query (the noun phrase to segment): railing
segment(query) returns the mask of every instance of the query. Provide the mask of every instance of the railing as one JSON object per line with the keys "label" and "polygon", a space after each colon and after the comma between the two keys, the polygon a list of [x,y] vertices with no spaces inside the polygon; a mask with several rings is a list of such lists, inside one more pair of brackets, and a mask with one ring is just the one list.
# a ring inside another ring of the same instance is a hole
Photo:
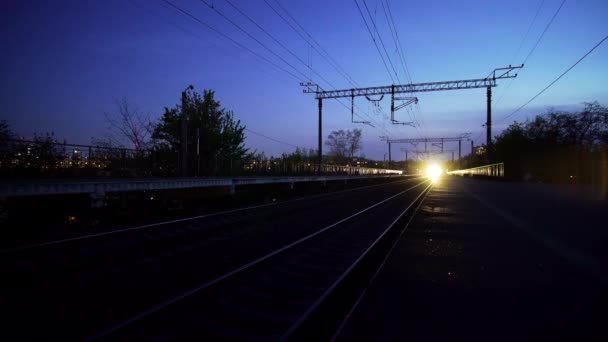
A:
{"label": "railing", "polygon": [[[7,141],[0,141],[0,178],[56,178],[141,177],[176,177],[177,171],[178,153],[174,151],[154,150],[136,150],[124,148],[62,143],[47,139],[37,141],[12,139]],[[214,165],[212,170],[203,171],[197,168],[198,160],[192,155],[189,159],[189,177],[215,176],[219,177],[278,176],[303,176],[336,175],[348,176],[365,175],[383,175],[402,174],[401,170],[394,170],[354,166],[343,166],[323,164],[319,168],[318,164],[300,160],[296,161],[284,158],[260,159],[247,158],[239,160],[234,160],[220,156],[214,157]]]}
{"label": "railing", "polygon": [[34,178],[57,177],[125,177],[148,176],[170,176],[176,173],[167,161],[177,161],[177,153],[169,151],[139,150],[117,147],[62,143],[45,139],[36,141],[17,139],[11,139],[3,142],[0,146],[0,176],[5,177]]}
{"label": "railing", "polygon": [[401,175],[404,171],[397,170],[374,168],[355,166],[343,166],[327,164],[323,164],[319,165],[314,163],[300,162],[292,162],[278,158],[271,160],[255,160],[244,166],[243,170],[238,173],[234,172],[235,175],[250,176],[279,176],[302,175],[319,175],[320,168],[320,175],[345,175],[349,176],[362,175],[381,175],[394,174]]}
{"label": "railing", "polygon": [[459,170],[449,171],[446,173],[452,175],[469,176],[475,176],[498,177],[504,177],[504,163],[498,163],[494,164],[486,165],[467,169]]}

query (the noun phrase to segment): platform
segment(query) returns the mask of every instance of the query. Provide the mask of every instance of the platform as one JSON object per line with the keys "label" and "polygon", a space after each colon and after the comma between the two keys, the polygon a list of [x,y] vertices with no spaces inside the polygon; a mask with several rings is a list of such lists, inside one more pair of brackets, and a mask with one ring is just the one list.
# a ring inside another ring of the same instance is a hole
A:
{"label": "platform", "polygon": [[390,178],[410,176],[398,174],[363,174],[361,175],[327,176],[277,176],[255,177],[239,177],[233,178],[229,177],[193,178],[143,178],[121,179],[57,179],[35,180],[13,180],[0,182],[0,197],[38,196],[43,195],[88,194],[101,196],[110,192],[124,192],[150,190],[165,190],[188,189],[212,187],[229,187],[232,193],[236,187],[246,185],[281,184],[289,184],[309,182],[320,182],[343,181],[370,178]]}
{"label": "platform", "polygon": [[350,315],[337,336],[336,341],[429,341],[442,340],[489,341],[556,340],[574,341],[606,340],[605,319],[608,315],[607,256],[608,236],[605,223],[606,201],[602,195],[583,187],[501,182],[447,176],[440,180],[426,199],[421,209],[401,238],[385,264]]}

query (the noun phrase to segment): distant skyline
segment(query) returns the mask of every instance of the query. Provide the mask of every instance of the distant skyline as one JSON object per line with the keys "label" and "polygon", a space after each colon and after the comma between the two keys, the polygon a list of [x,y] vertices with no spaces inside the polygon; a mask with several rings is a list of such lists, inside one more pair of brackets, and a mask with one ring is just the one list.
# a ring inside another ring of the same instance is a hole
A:
{"label": "distant skyline", "polygon": [[[55,1],[9,1],[2,4],[0,29],[3,52],[0,56],[2,119],[6,119],[18,134],[30,137],[35,132],[55,132],[56,137],[75,143],[90,143],[91,137],[102,137],[106,129],[103,112],[115,112],[114,99],[123,97],[155,119],[160,117],[164,107],[172,107],[179,102],[180,92],[191,83],[197,91],[212,89],[223,106],[252,131],[247,133],[247,147],[273,155],[293,151],[293,145],[316,149],[317,129],[317,107],[313,94],[303,94],[298,82],[310,79],[327,89],[331,88],[305,65],[302,61],[338,88],[351,88],[349,76],[361,87],[388,85],[392,83],[357,7],[367,16],[365,4],[372,15],[401,83],[408,83],[384,11],[390,9],[413,83],[483,78],[496,67],[521,64],[533,50],[517,79],[501,81],[493,91],[494,135],[514,121],[545,112],[549,108],[576,110],[585,102],[596,101],[608,106],[608,42],[601,46],[541,96],[508,120],[500,120],[523,104],[576,61],[608,33],[608,1],[566,1],[542,39],[537,41],[564,0],[466,1],[409,2],[392,0],[292,1],[285,0]],[[323,136],[336,129],[363,128],[363,155],[381,160],[387,148],[378,136],[389,134],[395,138],[450,136],[471,132],[476,144],[485,143],[486,89],[417,93],[420,111],[398,111],[398,118],[416,118],[421,127],[394,126],[365,99],[357,97],[359,116],[376,121],[376,128],[350,123],[350,110],[331,100],[324,101]],[[313,37],[344,70],[339,73],[272,10],[269,4],[289,19],[278,4],[285,8],[307,32],[301,32],[303,37]],[[168,5],[172,3],[251,50],[296,75],[297,79],[279,70]],[[232,20],[291,65],[286,64],[208,7],[205,1]],[[234,8],[231,3],[271,34],[300,59],[287,52]],[[390,112],[390,100],[387,95],[381,104],[385,114]],[[406,145],[393,148],[393,159],[404,159],[400,149]],[[257,132],[288,144],[266,139],[251,132]],[[539,8],[538,14],[526,37],[527,32]]]}

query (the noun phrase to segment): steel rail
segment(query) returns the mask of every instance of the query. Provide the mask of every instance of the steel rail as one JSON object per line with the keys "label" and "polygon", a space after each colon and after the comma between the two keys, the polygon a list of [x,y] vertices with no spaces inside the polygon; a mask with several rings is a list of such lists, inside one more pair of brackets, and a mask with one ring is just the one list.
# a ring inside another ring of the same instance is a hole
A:
{"label": "steel rail", "polygon": [[380,184],[376,184],[333,192],[303,197],[281,202],[270,203],[234,209],[196,216],[173,220],[160,222],[138,226],[98,233],[62,239],[10,248],[0,250],[0,253],[8,253],[56,245],[71,242],[112,235],[138,230],[154,228],[170,224],[190,221],[239,212],[267,207],[285,205],[304,200],[321,198],[349,192],[405,182],[420,178],[422,177],[413,177],[408,179],[385,183]]}
{"label": "steel rail", "polygon": [[293,248],[322,234],[329,231],[343,223],[348,221],[420,186],[429,180],[425,180],[415,185],[410,187],[355,213],[335,222],[308,235],[281,247],[263,256],[246,263],[224,274],[171,298],[151,307],[112,326],[102,330],[93,335],[86,338],[85,341],[91,341],[106,337],[124,328],[137,321],[139,321],[181,301],[222,282],[271,258]]}
{"label": "steel rail", "polygon": [[416,207],[412,216],[410,216],[407,222],[393,243],[380,264],[376,269],[374,273],[367,283],[367,284],[351,307],[348,313],[345,315],[337,329],[334,333],[332,339],[331,337],[331,342],[335,341],[342,331],[361,301],[367,293],[368,289],[375,280],[385,265],[404,233],[407,228],[415,217],[415,213],[419,210],[424,200],[430,191],[430,190],[425,193],[423,198],[419,201]]}
{"label": "steel rail", "polygon": [[[363,252],[340,276],[300,317],[287,331],[281,338],[281,341],[289,340],[292,335],[304,324],[329,296],[333,294],[337,287],[343,283],[344,281],[362,262],[378,244],[393,228],[410,209],[418,204],[420,199],[429,192],[433,184],[429,184],[389,225]],[[384,265],[386,258],[384,258],[378,270]],[[396,244],[395,242],[389,250],[389,254]],[[402,235],[400,234],[398,238]]]}

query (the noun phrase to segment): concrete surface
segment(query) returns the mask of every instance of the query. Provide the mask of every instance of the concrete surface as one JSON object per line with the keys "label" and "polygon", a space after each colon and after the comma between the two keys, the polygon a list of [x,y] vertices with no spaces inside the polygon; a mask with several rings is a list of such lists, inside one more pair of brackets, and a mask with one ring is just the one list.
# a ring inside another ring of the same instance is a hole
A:
{"label": "concrete surface", "polygon": [[424,202],[421,211],[404,234],[385,265],[351,314],[337,337],[336,341],[432,341],[436,340],[499,341],[573,341],[606,340],[608,309],[607,254],[608,238],[606,220],[606,199],[602,194],[585,187],[500,182],[449,177],[441,179]]}

